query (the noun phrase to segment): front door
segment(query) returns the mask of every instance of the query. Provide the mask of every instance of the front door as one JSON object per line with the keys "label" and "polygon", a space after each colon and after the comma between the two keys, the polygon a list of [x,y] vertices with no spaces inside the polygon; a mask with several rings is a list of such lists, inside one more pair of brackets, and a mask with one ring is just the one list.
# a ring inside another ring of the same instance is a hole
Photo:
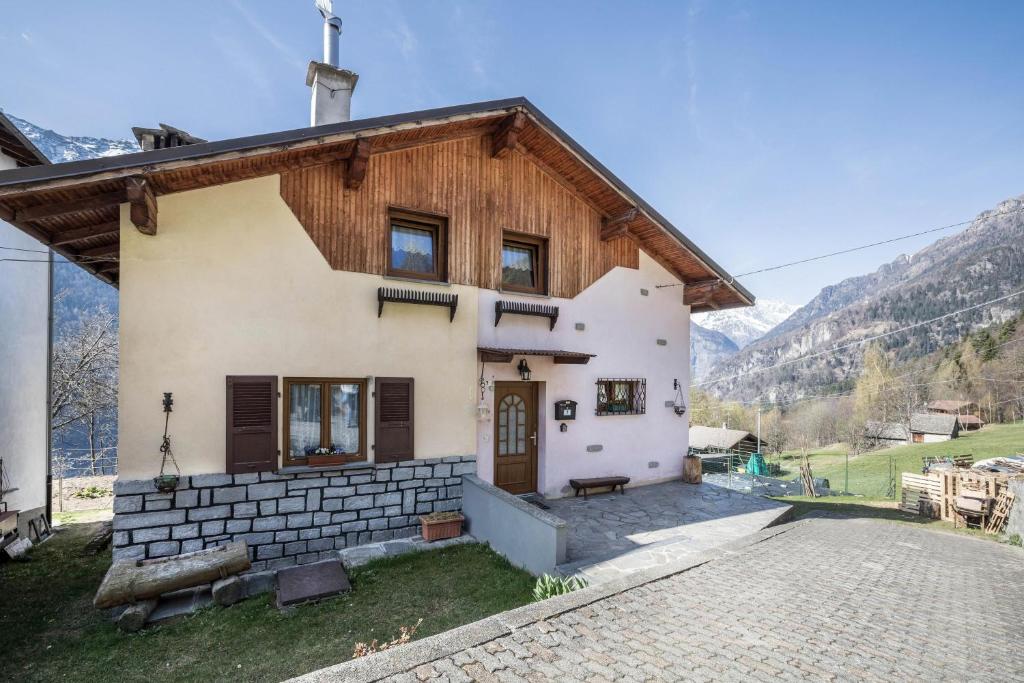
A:
{"label": "front door", "polygon": [[531,493],[537,491],[537,384],[528,382],[495,382],[495,431],[494,446],[495,450],[494,477],[495,485],[513,494]]}

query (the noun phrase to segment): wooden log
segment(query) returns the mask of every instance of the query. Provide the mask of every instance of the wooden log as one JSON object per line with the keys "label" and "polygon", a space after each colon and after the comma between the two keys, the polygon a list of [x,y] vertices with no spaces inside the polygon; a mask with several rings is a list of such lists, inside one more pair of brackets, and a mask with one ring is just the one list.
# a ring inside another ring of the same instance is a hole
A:
{"label": "wooden log", "polygon": [[229,606],[239,601],[244,597],[243,582],[238,576],[232,576],[214,581],[211,588],[212,597],[213,603],[222,606]]}
{"label": "wooden log", "polygon": [[683,481],[690,484],[700,484],[702,481],[702,461],[700,457],[695,455],[684,456]]}
{"label": "wooden log", "polygon": [[108,570],[94,600],[94,605],[100,609],[145,599],[158,597],[164,593],[208,583],[249,569],[251,564],[246,543],[242,540],[218,547],[186,554],[151,560],[115,562]]}
{"label": "wooden log", "polygon": [[115,622],[117,627],[121,630],[127,632],[137,632],[143,628],[149,616],[156,607],[159,599],[153,598],[134,603],[128,606],[117,618]]}

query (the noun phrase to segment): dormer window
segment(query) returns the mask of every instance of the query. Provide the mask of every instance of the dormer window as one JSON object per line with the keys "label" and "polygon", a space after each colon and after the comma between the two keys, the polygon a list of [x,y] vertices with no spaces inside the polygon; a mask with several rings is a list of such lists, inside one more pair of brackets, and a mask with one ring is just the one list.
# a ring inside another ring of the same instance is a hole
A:
{"label": "dormer window", "polygon": [[447,221],[440,217],[393,211],[389,213],[390,223],[387,274],[391,276],[441,282],[447,282]]}
{"label": "dormer window", "polygon": [[547,240],[536,236],[505,233],[502,246],[502,287],[504,291],[540,294],[547,294]]}

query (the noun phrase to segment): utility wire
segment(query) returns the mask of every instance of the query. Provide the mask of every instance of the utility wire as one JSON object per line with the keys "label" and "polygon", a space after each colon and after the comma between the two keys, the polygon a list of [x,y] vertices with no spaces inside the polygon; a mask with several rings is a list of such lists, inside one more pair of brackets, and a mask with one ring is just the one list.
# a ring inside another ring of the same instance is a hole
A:
{"label": "utility wire", "polygon": [[1019,290],[1013,293],[955,311],[929,320],[923,321],[881,334],[873,335],[857,341],[834,347],[830,349],[785,361],[769,366],[755,369],[745,372],[700,383],[694,386],[701,387],[782,367],[818,357],[833,354],[841,350],[854,347],[937,322],[956,315],[980,308],[1024,294],[1024,290]]}

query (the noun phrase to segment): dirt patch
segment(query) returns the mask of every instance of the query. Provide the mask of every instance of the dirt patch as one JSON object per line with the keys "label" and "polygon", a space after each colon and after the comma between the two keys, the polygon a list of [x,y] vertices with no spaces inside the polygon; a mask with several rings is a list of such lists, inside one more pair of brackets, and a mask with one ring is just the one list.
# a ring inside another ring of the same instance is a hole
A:
{"label": "dirt patch", "polygon": [[[111,509],[113,504],[113,485],[116,475],[104,475],[100,476],[92,476],[65,478],[63,480],[53,479],[53,498],[52,503],[54,512],[74,512],[88,510]],[[96,497],[83,497],[79,492],[88,492],[92,495],[101,494]]]}

